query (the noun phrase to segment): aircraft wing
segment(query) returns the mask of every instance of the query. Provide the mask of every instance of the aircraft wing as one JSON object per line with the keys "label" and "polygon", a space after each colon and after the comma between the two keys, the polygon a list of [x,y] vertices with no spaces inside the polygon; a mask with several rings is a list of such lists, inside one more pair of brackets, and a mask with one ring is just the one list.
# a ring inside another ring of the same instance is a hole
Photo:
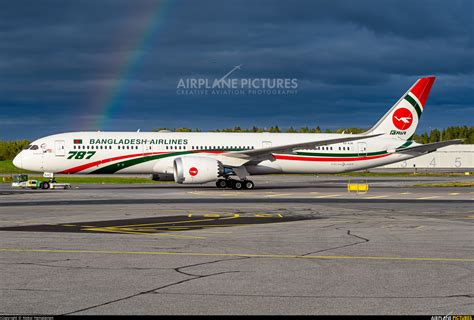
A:
{"label": "aircraft wing", "polygon": [[428,153],[433,152],[442,147],[455,144],[462,144],[464,140],[460,139],[453,139],[455,140],[451,140],[433,143],[420,145],[404,149],[398,150],[395,152],[400,153],[414,155],[420,155]]}
{"label": "aircraft wing", "polygon": [[275,146],[264,148],[224,153],[223,156],[228,157],[238,158],[248,160],[256,160],[273,159],[272,154],[277,153],[290,153],[295,150],[304,149],[314,149],[315,147],[328,145],[371,138],[382,135],[383,134],[375,134],[371,135],[356,135],[358,136],[340,138],[306,142],[293,144]]}

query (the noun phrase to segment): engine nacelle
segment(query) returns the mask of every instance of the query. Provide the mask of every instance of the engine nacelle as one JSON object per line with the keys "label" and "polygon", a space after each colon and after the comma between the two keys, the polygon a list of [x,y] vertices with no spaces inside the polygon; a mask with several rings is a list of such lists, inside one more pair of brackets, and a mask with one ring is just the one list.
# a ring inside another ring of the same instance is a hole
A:
{"label": "engine nacelle", "polygon": [[177,183],[184,184],[200,184],[215,181],[222,174],[223,170],[222,163],[218,160],[206,157],[198,157],[190,156],[188,157],[181,157],[174,159],[173,166],[174,179]]}

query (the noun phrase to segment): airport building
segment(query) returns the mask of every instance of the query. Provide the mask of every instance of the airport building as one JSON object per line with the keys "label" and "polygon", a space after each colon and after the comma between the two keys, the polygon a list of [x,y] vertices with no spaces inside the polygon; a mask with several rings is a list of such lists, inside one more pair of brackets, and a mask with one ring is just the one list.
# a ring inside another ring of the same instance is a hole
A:
{"label": "airport building", "polygon": [[461,171],[470,171],[474,170],[474,144],[468,145],[453,145],[441,148],[437,151],[409,160],[386,165],[378,169],[407,169],[438,170]]}

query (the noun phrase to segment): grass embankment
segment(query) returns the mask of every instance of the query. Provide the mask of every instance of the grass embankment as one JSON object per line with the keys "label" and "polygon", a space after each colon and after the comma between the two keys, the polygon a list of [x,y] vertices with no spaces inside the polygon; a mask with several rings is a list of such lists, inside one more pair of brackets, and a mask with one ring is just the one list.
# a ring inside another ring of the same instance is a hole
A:
{"label": "grass embankment", "polygon": [[14,174],[25,173],[25,174],[34,173],[28,171],[16,168],[13,164],[11,160],[3,160],[1,161],[0,162],[0,174]]}
{"label": "grass embankment", "polygon": [[[117,177],[109,175],[107,176],[101,176],[99,177],[95,176],[91,177],[77,176],[62,176],[57,178],[58,182],[64,183],[77,184],[137,184],[154,183],[158,184],[167,183],[174,183],[174,181],[154,181],[149,178],[129,177]],[[36,172],[32,172],[16,168],[13,164],[11,160],[0,161],[0,174],[29,174],[29,180],[47,180]],[[4,181],[0,176],[0,183]]]}
{"label": "grass embankment", "polygon": [[[328,174],[323,173],[311,174],[290,174],[296,176],[300,175],[301,176],[319,176],[323,177],[328,176],[340,176],[344,177],[347,176],[352,177],[350,176],[359,177],[454,177],[465,176],[465,172],[422,172],[414,174],[413,172],[348,172],[344,173]],[[291,175],[289,174],[271,174],[274,175]]]}
{"label": "grass embankment", "polygon": [[449,182],[443,183],[423,184],[418,184],[414,186],[416,187],[474,187],[474,181],[470,181],[468,182]]}
{"label": "grass embankment", "polygon": [[[169,183],[174,183],[174,181],[154,181],[149,178],[125,177],[115,177],[111,176],[97,177],[77,177],[73,176],[69,177],[64,177],[62,176],[57,178],[58,183],[83,184],[145,184],[154,183],[158,184]],[[29,180],[48,180],[40,176],[29,176]]]}

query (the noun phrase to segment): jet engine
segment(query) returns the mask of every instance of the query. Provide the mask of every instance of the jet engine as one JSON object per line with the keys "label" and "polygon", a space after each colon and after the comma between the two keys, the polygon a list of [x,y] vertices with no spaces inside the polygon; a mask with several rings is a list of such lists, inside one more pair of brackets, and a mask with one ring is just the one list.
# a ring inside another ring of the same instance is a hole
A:
{"label": "jet engine", "polygon": [[190,156],[188,157],[179,157],[174,160],[173,165],[174,180],[178,183],[183,184],[200,184],[214,181],[218,179],[218,177],[222,175],[223,171],[222,163],[218,160],[206,157],[198,157]]}

